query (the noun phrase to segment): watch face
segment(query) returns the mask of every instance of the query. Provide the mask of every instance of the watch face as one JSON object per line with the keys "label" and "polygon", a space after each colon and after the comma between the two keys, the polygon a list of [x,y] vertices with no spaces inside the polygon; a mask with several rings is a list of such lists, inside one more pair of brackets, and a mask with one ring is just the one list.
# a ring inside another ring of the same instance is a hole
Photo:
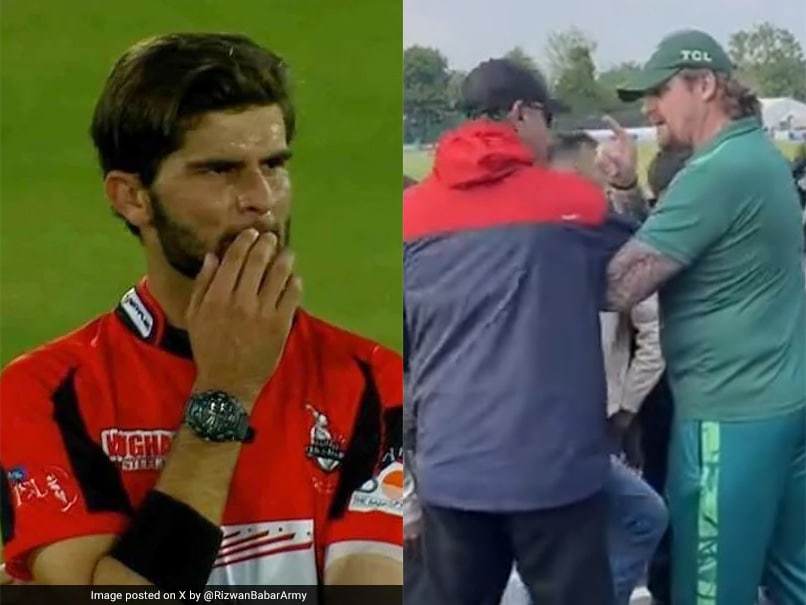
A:
{"label": "watch face", "polygon": [[191,430],[204,439],[217,442],[226,441],[238,441],[244,439],[246,428],[246,412],[237,400],[226,393],[218,391],[200,393],[193,396],[188,405],[186,416],[186,423]]}

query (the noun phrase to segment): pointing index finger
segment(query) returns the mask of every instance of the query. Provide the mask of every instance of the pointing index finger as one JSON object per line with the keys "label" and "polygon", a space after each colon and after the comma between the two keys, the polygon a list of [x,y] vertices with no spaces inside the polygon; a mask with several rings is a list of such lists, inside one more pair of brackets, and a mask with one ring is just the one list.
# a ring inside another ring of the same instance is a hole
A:
{"label": "pointing index finger", "polygon": [[619,122],[610,115],[604,115],[602,119],[607,125],[614,134],[616,138],[621,139],[625,139],[629,138],[629,134]]}

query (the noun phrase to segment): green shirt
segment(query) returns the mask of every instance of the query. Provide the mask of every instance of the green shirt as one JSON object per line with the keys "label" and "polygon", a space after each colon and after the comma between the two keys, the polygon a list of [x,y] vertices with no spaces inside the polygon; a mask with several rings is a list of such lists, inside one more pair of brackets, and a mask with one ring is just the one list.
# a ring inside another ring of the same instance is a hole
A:
{"label": "green shirt", "polygon": [[779,415],[806,405],[806,296],[802,264],[804,246],[798,197],[788,164],[755,118],[735,121],[699,150],[671,183],[668,191],[638,233],[637,238],[685,267],[660,290],[661,339],[677,413],[683,418],[710,420],[753,420]]}

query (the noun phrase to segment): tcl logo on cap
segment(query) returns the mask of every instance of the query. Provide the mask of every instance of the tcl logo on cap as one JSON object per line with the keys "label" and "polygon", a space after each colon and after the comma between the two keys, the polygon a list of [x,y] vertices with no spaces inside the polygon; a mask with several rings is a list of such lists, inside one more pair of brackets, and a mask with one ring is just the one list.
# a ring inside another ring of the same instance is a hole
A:
{"label": "tcl logo on cap", "polygon": [[691,50],[685,49],[681,51],[681,56],[684,61],[706,62],[709,63],[713,61],[710,55],[707,51],[695,50]]}

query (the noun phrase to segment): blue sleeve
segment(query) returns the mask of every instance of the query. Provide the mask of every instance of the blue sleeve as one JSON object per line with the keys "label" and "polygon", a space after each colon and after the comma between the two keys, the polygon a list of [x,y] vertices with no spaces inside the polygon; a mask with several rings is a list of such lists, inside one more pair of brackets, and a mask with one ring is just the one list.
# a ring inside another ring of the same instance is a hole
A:
{"label": "blue sleeve", "polygon": [[607,215],[604,223],[598,230],[598,242],[600,261],[605,272],[608,264],[617,251],[635,234],[639,227],[639,223],[635,220],[627,216],[617,214],[612,212]]}
{"label": "blue sleeve", "polygon": [[409,352],[409,332],[407,322],[405,306],[405,301],[404,299],[403,312],[403,362],[404,374],[407,375],[409,368],[408,364]]}
{"label": "blue sleeve", "polygon": [[591,240],[591,250],[593,265],[592,269],[595,289],[598,295],[600,310],[608,310],[606,297],[607,291],[607,270],[609,262],[620,249],[629,241],[639,228],[639,223],[630,217],[610,212],[601,226],[593,230]]}
{"label": "blue sleeve", "polygon": [[[409,355],[410,345],[409,328],[407,322],[404,297],[403,314],[403,390],[404,395],[403,400],[403,435],[404,449],[413,453],[416,447],[416,411],[410,396],[409,379]],[[410,468],[406,463],[403,469]]]}

